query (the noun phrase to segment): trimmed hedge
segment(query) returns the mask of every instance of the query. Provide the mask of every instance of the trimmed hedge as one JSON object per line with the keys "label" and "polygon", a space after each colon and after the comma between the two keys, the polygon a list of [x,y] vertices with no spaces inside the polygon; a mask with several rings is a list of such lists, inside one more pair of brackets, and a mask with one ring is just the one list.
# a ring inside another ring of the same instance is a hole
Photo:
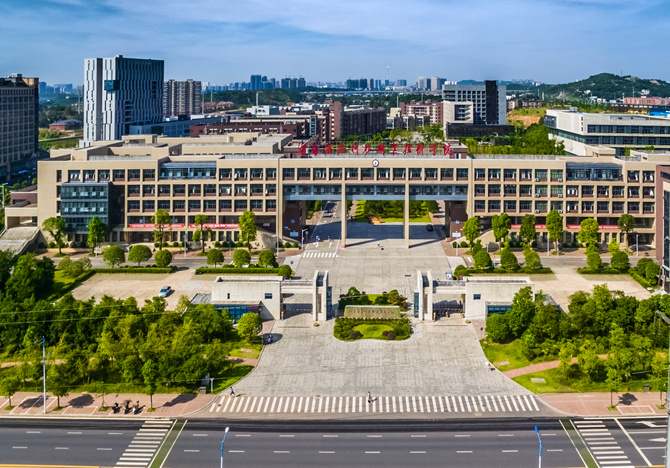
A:
{"label": "trimmed hedge", "polygon": [[195,275],[210,274],[244,274],[267,275],[279,275],[279,268],[267,268],[259,267],[239,268],[226,266],[221,268],[201,267],[195,270]]}
{"label": "trimmed hedge", "polygon": [[[467,274],[463,274],[463,276],[474,274],[489,274],[493,273],[504,274],[551,274],[554,272],[549,268],[544,268],[532,269],[524,267],[516,269],[508,269],[499,267],[497,268],[480,269],[474,268],[463,268]],[[459,266],[454,272],[454,276],[461,276],[463,269],[460,270],[461,273],[458,272]]]}
{"label": "trimmed hedge", "polygon": [[656,286],[656,284],[652,284],[651,282],[644,278],[639,274],[635,272],[629,272],[630,276],[642,286],[646,289],[649,288]]}
{"label": "trimmed hedge", "polygon": [[175,267],[162,268],[150,266],[146,267],[133,267],[123,266],[125,267],[113,268],[92,268],[88,271],[95,273],[108,273],[119,274],[123,273],[134,274],[168,274],[177,271],[177,268]]}
{"label": "trimmed hedge", "polygon": [[603,267],[596,269],[584,268],[580,268],[577,270],[579,274],[586,274],[584,275],[592,274],[615,275],[622,274],[626,274],[626,272],[610,267]]}
{"label": "trimmed hedge", "polygon": [[350,336],[350,332],[358,325],[387,325],[393,327],[394,338],[392,339],[401,340],[408,338],[411,333],[411,326],[408,318],[394,319],[389,320],[381,319],[365,320],[367,319],[356,319],[341,317],[336,318],[333,332],[334,336],[339,339],[345,341],[352,341],[355,339]]}

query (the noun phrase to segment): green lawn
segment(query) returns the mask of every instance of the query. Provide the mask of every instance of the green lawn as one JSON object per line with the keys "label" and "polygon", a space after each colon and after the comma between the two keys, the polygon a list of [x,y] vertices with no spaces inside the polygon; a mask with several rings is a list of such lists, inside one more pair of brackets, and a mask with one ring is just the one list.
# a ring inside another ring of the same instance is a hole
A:
{"label": "green lawn", "polygon": [[[356,208],[356,213],[354,217],[354,222],[368,222],[369,217],[365,215],[365,201],[357,201]],[[410,217],[410,223],[427,223],[431,222],[430,215],[427,211],[425,214],[419,217]],[[381,217],[382,222],[404,222],[404,218],[385,217]]]}
{"label": "green lawn", "polygon": [[[227,342],[231,343],[232,347],[230,352],[230,356],[251,359],[258,359],[263,346],[263,341],[261,336],[254,336],[250,343],[244,339],[239,337],[236,330],[234,332],[234,336],[228,338]],[[246,351],[242,351],[243,348]]]}
{"label": "green lawn", "polygon": [[[528,366],[534,364],[555,360],[557,358],[549,357],[540,357],[530,361],[521,353],[521,342],[517,339],[510,343],[505,344],[489,343],[487,338],[480,340],[481,346],[488,361],[496,366],[500,371],[505,371]],[[508,361],[510,364],[500,365],[495,363]]]}
{"label": "green lawn", "polygon": [[[338,308],[343,310],[344,309],[346,305],[361,305],[357,303],[360,298],[352,298],[348,299],[344,298],[339,301],[339,303]],[[374,305],[376,298],[382,296],[381,294],[367,294],[367,297],[369,301],[369,305]]]}
{"label": "green lawn", "polygon": [[251,372],[254,368],[253,366],[240,364],[236,364],[223,372],[214,376],[214,393],[220,392],[234,384]]}
{"label": "green lawn", "polygon": [[363,335],[362,339],[377,339],[386,340],[387,338],[381,334],[385,331],[393,331],[393,327],[386,325],[367,325],[359,325],[353,328],[358,331]]}
{"label": "green lawn", "polygon": [[57,299],[74,289],[87,279],[95,274],[91,272],[87,272],[76,278],[69,277],[61,270],[55,270],[53,292],[51,297]]}

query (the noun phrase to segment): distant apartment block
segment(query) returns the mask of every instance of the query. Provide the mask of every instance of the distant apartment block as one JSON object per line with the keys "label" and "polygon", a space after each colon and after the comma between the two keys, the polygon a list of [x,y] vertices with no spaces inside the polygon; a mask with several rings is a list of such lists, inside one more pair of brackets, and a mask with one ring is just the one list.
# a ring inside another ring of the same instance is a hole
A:
{"label": "distant apartment block", "polygon": [[[506,85],[497,84],[496,81],[486,81],[485,84],[470,85],[472,84],[443,84],[442,89],[443,102],[456,103],[462,107],[449,110],[445,107],[445,123],[470,123],[478,125],[506,125]],[[448,120],[450,117],[458,120],[452,121]],[[458,119],[466,119],[467,121],[459,120]],[[472,103],[467,105],[462,103]]]}
{"label": "distant apartment block", "polygon": [[39,149],[38,138],[39,82],[38,78],[30,78],[24,77],[20,74],[13,74],[5,78],[0,78],[0,182],[7,182],[16,177],[28,174],[34,168]]}
{"label": "distant apartment block", "polygon": [[655,106],[666,106],[670,105],[670,98],[654,97],[637,98],[633,97],[623,98],[623,103],[629,105]]}
{"label": "distant apartment block", "polygon": [[443,106],[442,102],[429,100],[423,101],[415,101],[413,100],[408,103],[400,103],[400,113],[404,116],[409,116],[416,119],[421,117],[428,116],[430,120],[431,125],[443,123]]}
{"label": "distant apartment block", "polygon": [[563,142],[568,153],[580,156],[588,155],[588,147],[600,145],[614,148],[617,156],[624,156],[627,150],[635,149],[639,150],[652,146],[657,150],[670,150],[670,118],[637,114],[599,114],[581,113],[574,110],[557,110],[549,109],[545,117],[544,125],[550,128],[551,137]]}
{"label": "distant apartment block", "polygon": [[163,116],[163,96],[164,62],[160,60],[124,58],[121,54],[111,58],[95,58],[85,59],[84,94],[84,145],[100,140],[118,140],[124,135],[128,134],[131,125],[143,125],[162,122]]}
{"label": "distant apartment block", "polygon": [[194,115],[202,113],[202,87],[201,82],[189,79],[186,81],[181,81],[169,80],[164,83],[163,94],[163,108],[164,116],[168,117],[184,115]]}

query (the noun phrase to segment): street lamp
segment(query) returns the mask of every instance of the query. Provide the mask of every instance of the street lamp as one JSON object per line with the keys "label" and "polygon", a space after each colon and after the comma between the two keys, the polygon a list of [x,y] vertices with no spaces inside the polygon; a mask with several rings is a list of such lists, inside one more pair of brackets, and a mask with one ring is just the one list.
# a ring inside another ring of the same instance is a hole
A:
{"label": "street lamp", "polygon": [[[45,361],[46,357],[45,348],[45,338],[43,335],[41,342],[42,342],[43,356],[43,403],[44,405],[43,414],[46,414],[46,378]],[[38,340],[34,343],[36,344],[40,342],[40,340]],[[51,352],[47,353],[51,355]]]}
{"label": "street lamp", "polygon": [[223,452],[225,440],[226,436],[229,431],[229,427],[226,427],[224,433],[224,435],[221,446],[221,453],[220,468],[223,468]]}
{"label": "street lamp", "polygon": [[636,233],[636,257],[639,256],[639,246],[638,242],[639,234]]}
{"label": "street lamp", "polygon": [[535,430],[537,434],[539,443],[539,457],[538,468],[541,468],[541,458],[542,448],[542,444],[538,427],[536,426],[535,425]]}
{"label": "street lamp", "polygon": [[[666,455],[665,464],[666,468],[670,467],[670,461],[668,457],[670,456],[670,424],[668,424],[666,438]],[[670,326],[670,320],[665,314],[658,310],[655,311],[657,317],[658,316]],[[670,408],[669,410],[670,405],[668,401],[667,390],[666,391],[666,411],[670,416]],[[669,367],[668,380],[669,385],[668,389],[670,389],[670,369]],[[670,343],[669,346],[670,349]]]}
{"label": "street lamp", "polygon": [[301,246],[304,250],[304,236],[305,232],[307,232],[310,230],[307,228],[303,229],[301,229]]}

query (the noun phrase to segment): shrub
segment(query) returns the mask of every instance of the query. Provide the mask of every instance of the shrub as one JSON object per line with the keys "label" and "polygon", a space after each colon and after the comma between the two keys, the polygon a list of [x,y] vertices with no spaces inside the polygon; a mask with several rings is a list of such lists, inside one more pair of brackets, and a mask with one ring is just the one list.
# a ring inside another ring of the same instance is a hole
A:
{"label": "shrub", "polygon": [[389,331],[390,330],[385,330],[382,332],[382,336],[386,337],[388,335]]}
{"label": "shrub", "polygon": [[48,248],[53,249],[53,248],[57,248],[57,246],[55,242],[52,241],[48,243]]}
{"label": "shrub", "polygon": [[396,336],[394,331],[389,331],[386,336],[387,340],[395,340]]}
{"label": "shrub", "polygon": [[592,252],[587,254],[587,265],[589,269],[594,269],[592,270],[599,269],[602,265],[602,260],[600,256],[597,252]]}
{"label": "shrub", "polygon": [[532,248],[537,248],[537,241],[533,240],[535,241],[532,241],[532,245],[531,243]]}
{"label": "shrub", "polygon": [[119,274],[166,274],[173,273],[176,269],[172,267],[164,268],[160,268],[149,265],[145,267],[125,266],[118,268],[93,268],[89,271],[96,273]]}
{"label": "shrub", "polygon": [[461,249],[462,248],[466,248],[469,247],[468,243],[466,241],[462,241],[460,244]]}
{"label": "shrub", "polygon": [[514,254],[510,249],[508,245],[501,251],[501,266],[507,269],[511,270],[515,270],[519,268],[518,260]]}
{"label": "shrub", "polygon": [[465,266],[461,265],[458,265],[454,270],[453,276],[457,279],[461,277],[461,276],[466,277],[464,276],[469,276],[468,270]]}
{"label": "shrub", "polygon": [[482,249],[477,252],[474,256],[475,268],[486,269],[492,267],[492,262],[489,253]]}
{"label": "shrub", "polygon": [[452,246],[453,248],[457,248],[458,244],[455,240],[453,243],[452,241]]}
{"label": "shrub", "polygon": [[232,261],[236,267],[240,268],[244,265],[250,264],[251,260],[251,254],[245,249],[236,249],[233,253]]}
{"label": "shrub", "polygon": [[173,256],[169,250],[162,250],[157,252],[154,258],[156,266],[160,268],[165,268],[169,266],[173,260]]}
{"label": "shrub", "polygon": [[146,246],[142,244],[137,244],[132,246],[128,254],[128,261],[139,264],[142,262],[148,261],[152,256],[152,251]]}
{"label": "shrub", "polygon": [[222,245],[219,241],[215,241],[217,242],[214,242],[214,247],[218,249],[222,247]]}
{"label": "shrub", "polygon": [[278,241],[277,246],[278,244],[278,248],[284,248],[284,245],[282,241]]}
{"label": "shrub", "polygon": [[178,242],[173,242],[172,247],[178,247],[180,246]]}
{"label": "shrub", "polygon": [[350,330],[349,333],[349,339],[354,340],[358,339],[362,337],[362,334],[357,330]]}
{"label": "shrub", "polygon": [[542,268],[541,260],[538,253],[534,251],[529,248],[525,248],[524,250],[525,268],[528,269],[533,270]]}
{"label": "shrub", "polygon": [[645,276],[647,280],[653,283],[655,283],[657,277],[660,272],[660,266],[656,264],[652,261],[646,265],[645,272]]}
{"label": "shrub", "polygon": [[486,323],[486,333],[493,341],[500,342],[506,339],[510,332],[508,321],[506,316],[501,314],[492,314],[487,318]]}
{"label": "shrub", "polygon": [[154,248],[159,248],[160,243],[158,242],[154,242]]}
{"label": "shrub", "polygon": [[284,277],[285,278],[290,278],[293,276],[293,272],[290,266],[288,265],[283,265],[277,269],[277,274]]}
{"label": "shrub", "polygon": [[616,251],[611,258],[611,267],[621,271],[626,271],[629,267],[629,257],[625,252],[621,251]]}
{"label": "shrub", "polygon": [[471,249],[471,254],[474,256],[483,249],[483,248],[482,244],[480,240],[477,240],[476,242],[472,244]]}

